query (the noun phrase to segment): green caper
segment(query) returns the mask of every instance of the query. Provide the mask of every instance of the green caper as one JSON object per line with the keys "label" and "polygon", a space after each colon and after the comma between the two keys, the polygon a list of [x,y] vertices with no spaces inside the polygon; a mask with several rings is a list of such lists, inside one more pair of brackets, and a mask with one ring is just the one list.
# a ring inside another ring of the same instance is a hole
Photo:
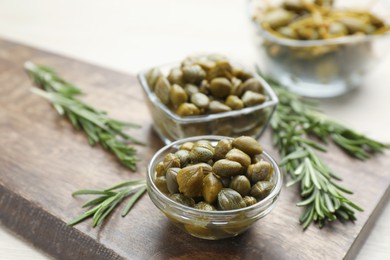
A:
{"label": "green caper", "polygon": [[263,199],[270,194],[270,193],[274,187],[274,185],[272,182],[268,181],[260,181],[253,185],[250,192],[250,194],[254,197],[259,199]]}
{"label": "green caper", "polygon": [[259,93],[258,93],[248,90],[243,95],[241,99],[245,105],[246,106],[252,106],[264,103],[266,99],[267,98],[263,95]]}
{"label": "green caper", "polygon": [[160,100],[163,104],[168,105],[170,100],[169,97],[170,95],[171,85],[167,79],[163,76],[160,76],[155,85],[155,89],[154,90],[156,95]]}
{"label": "green caper", "polygon": [[206,202],[202,201],[200,202],[199,202],[196,204],[195,204],[194,208],[207,211],[214,211],[216,210],[215,207]]}
{"label": "green caper", "polygon": [[216,100],[209,102],[209,106],[208,108],[211,113],[218,113],[231,111],[231,108],[228,106],[218,101],[214,101]]}
{"label": "green caper", "polygon": [[150,88],[150,89],[154,90],[155,89],[155,85],[158,79],[162,76],[163,76],[161,72],[158,68],[154,68],[150,70],[149,70],[146,75],[146,79]]}
{"label": "green caper", "polygon": [[232,149],[232,141],[228,139],[223,139],[219,140],[215,148],[215,159],[217,160],[225,158],[226,154]]}
{"label": "green caper", "polygon": [[213,204],[216,200],[218,196],[218,194],[221,190],[223,187],[221,180],[214,175],[213,173],[210,173],[205,176],[203,180],[202,194],[205,201],[211,204]]}
{"label": "green caper", "polygon": [[195,94],[191,95],[191,102],[199,108],[207,108],[210,102],[210,100],[208,96],[202,93],[198,92],[199,93],[193,93]]}
{"label": "green caper", "polygon": [[251,156],[254,155],[261,154],[263,150],[259,143],[253,138],[248,136],[240,136],[242,137],[235,138],[232,143],[232,146],[238,149]]}
{"label": "green caper", "polygon": [[200,112],[199,108],[194,105],[195,104],[189,103],[182,103],[178,108],[176,111],[176,113],[180,116],[186,116],[199,115],[200,113]]}
{"label": "green caper", "polygon": [[250,91],[258,93],[263,93],[263,87],[259,80],[258,80],[255,78],[251,78],[247,80],[243,83],[243,90],[244,92],[249,90]]}
{"label": "green caper", "polygon": [[227,96],[230,94],[232,86],[231,82],[227,79],[226,78],[218,77],[219,78],[214,78],[210,83],[210,90],[214,97],[222,98]]}
{"label": "green caper", "polygon": [[233,75],[237,78],[243,81],[245,81],[251,78],[252,78],[252,74],[249,72],[243,69],[233,68]]}
{"label": "green caper", "polygon": [[179,150],[174,154],[179,158],[181,167],[183,167],[187,166],[187,165],[190,161],[189,151],[187,150],[182,149],[180,150]]}
{"label": "green caper", "polygon": [[221,159],[221,160],[216,161],[212,167],[213,172],[221,177],[234,176],[240,173],[242,169],[242,167],[240,163],[233,161],[225,159]]}
{"label": "green caper", "polygon": [[219,192],[218,197],[218,206],[223,210],[232,210],[242,208],[246,206],[245,202],[241,196],[238,192],[232,189],[228,188],[224,188]]}
{"label": "green caper", "polygon": [[167,171],[165,178],[166,177],[167,186],[169,193],[177,193],[179,192],[177,180],[177,174],[180,169],[181,168],[169,168]]}
{"label": "green caper", "polygon": [[247,171],[247,175],[250,179],[252,183],[256,183],[259,181],[268,181],[270,178],[272,174],[273,170],[272,165],[268,162],[262,160],[262,161],[257,162],[256,164],[252,164],[248,167]]}
{"label": "green caper", "polygon": [[242,95],[243,91],[242,84],[242,80],[239,79],[235,77],[233,77],[231,81],[232,82],[232,86],[230,94],[233,95],[240,97]]}
{"label": "green caper", "polygon": [[180,159],[174,154],[173,153],[169,153],[164,157],[163,164],[165,169],[167,170],[168,168],[175,167],[181,167],[180,163]]}
{"label": "green caper", "polygon": [[251,184],[248,178],[243,175],[238,175],[233,178],[229,186],[232,189],[238,192],[241,196],[245,196],[246,195],[250,192],[251,188]]}
{"label": "green caper", "polygon": [[243,108],[244,106],[244,104],[242,100],[237,96],[233,95],[229,95],[226,100],[225,103],[225,104],[233,110],[238,110]]}
{"label": "green caper", "polygon": [[276,28],[287,25],[294,16],[295,15],[291,12],[283,9],[277,8],[279,9],[274,9],[269,11],[264,14],[263,15],[262,20],[264,24],[266,24],[272,28]]}
{"label": "green caper", "polygon": [[245,202],[247,207],[253,205],[257,203],[257,202],[256,198],[255,198],[251,196],[247,196],[243,197],[243,198]]}
{"label": "green caper", "polygon": [[195,201],[191,198],[185,196],[182,194],[177,193],[169,195],[169,198],[176,202],[187,206],[192,207],[195,205]]}
{"label": "green caper", "polygon": [[193,65],[188,65],[183,67],[182,70],[183,74],[183,78],[187,83],[198,84],[206,77],[206,73],[199,65],[195,64]]}
{"label": "green caper", "polygon": [[185,142],[185,143],[181,145],[179,149],[181,150],[185,150],[189,151],[193,148],[194,144],[193,142]]}
{"label": "green caper", "polygon": [[220,77],[231,79],[233,76],[233,69],[229,61],[225,60],[217,60],[215,64],[209,71],[207,78],[209,80]]}
{"label": "green caper", "polygon": [[203,162],[207,162],[213,158],[214,156],[213,150],[208,149],[204,147],[195,146],[190,152],[189,155],[191,162],[196,163]]}
{"label": "green caper", "polygon": [[199,88],[195,85],[191,84],[185,84],[184,89],[186,92],[188,96],[192,96],[194,94],[199,92]]}
{"label": "green caper", "polygon": [[155,168],[156,173],[156,177],[165,176],[166,172],[166,167],[165,169],[164,164],[162,161],[160,162],[156,165],[156,170]]}
{"label": "green caper", "polygon": [[170,70],[170,73],[169,73],[167,78],[170,83],[172,84],[183,85],[183,73],[181,69],[179,68],[174,68]]}
{"label": "green caper", "polygon": [[161,177],[157,177],[154,181],[154,183],[159,190],[163,193],[165,194],[169,194],[169,191],[167,185],[167,181],[165,176],[159,176]]}
{"label": "green caper", "polygon": [[229,160],[238,162],[239,163],[245,168],[246,168],[250,165],[251,161],[251,158],[247,154],[240,150],[235,148],[233,148],[226,154],[225,158]]}
{"label": "green caper", "polygon": [[170,98],[171,104],[175,107],[179,106],[181,104],[186,102],[188,98],[187,94],[184,89],[180,86],[176,84],[174,84],[171,88],[169,96]]}
{"label": "green caper", "polygon": [[203,168],[198,166],[199,165],[191,165],[193,166],[188,166],[179,170],[176,177],[179,188],[179,191],[188,197],[196,197],[200,195],[202,190],[203,185],[203,181],[204,175]]}

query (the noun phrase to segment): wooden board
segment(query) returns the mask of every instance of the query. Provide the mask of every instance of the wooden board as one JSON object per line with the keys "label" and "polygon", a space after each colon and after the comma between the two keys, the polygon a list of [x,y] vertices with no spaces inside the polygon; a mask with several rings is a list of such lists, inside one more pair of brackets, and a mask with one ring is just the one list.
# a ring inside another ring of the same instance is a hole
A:
{"label": "wooden board", "polygon": [[[235,238],[216,241],[207,241],[191,237],[174,227],[168,220],[152,203],[146,194],[125,219],[116,212],[101,227],[93,229],[88,221],[71,228],[65,223],[82,212],[80,206],[87,198],[72,198],[71,193],[76,190],[86,188],[100,189],[130,178],[144,178],[147,164],[154,152],[164,145],[152,130],[152,121],[145,105],[141,90],[135,77],[59,56],[0,39],[0,219],[2,224],[55,257],[70,259],[114,259],[118,258],[139,259],[215,259],[219,258],[240,259],[330,259],[353,258],[388,197],[390,180],[388,153],[377,157],[367,162],[361,162],[350,158],[333,146],[323,157],[344,179],[344,185],[356,191],[353,197],[366,211],[357,214],[358,220],[354,223],[335,223],[320,230],[313,225],[304,233],[297,220],[301,209],[293,205],[299,200],[296,188],[283,188],[279,201],[270,215],[256,223],[249,231]],[[143,129],[130,132],[149,145],[138,148],[140,161],[137,173],[132,173],[120,165],[113,156],[99,147],[90,148],[85,135],[73,129],[69,122],[59,116],[47,101],[29,91],[33,85],[23,70],[23,63],[28,60],[55,68],[60,75],[79,86],[87,93],[85,100],[109,113],[112,117],[141,124]],[[276,157],[277,153],[271,145],[268,132],[261,139],[263,147]]]}

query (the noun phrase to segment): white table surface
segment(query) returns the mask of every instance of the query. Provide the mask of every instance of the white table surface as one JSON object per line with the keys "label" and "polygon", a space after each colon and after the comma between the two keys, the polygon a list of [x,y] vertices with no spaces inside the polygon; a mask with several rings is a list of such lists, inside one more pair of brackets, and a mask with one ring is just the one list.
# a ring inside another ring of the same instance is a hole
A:
{"label": "white table surface", "polygon": [[[204,52],[217,52],[232,56],[249,66],[255,63],[255,50],[251,40],[251,30],[246,15],[246,1],[232,0],[169,0],[165,1],[153,0],[140,1],[128,0],[79,0],[0,0],[0,37],[24,43],[61,54],[129,73],[135,73],[141,69],[181,59],[191,53]],[[340,98],[321,101],[321,106],[326,113],[372,137],[390,143],[390,74],[390,56],[377,67],[358,90]],[[390,259],[390,203],[385,208],[359,253],[357,259]],[[10,232],[6,227],[0,226],[0,259],[45,259],[49,257]]]}

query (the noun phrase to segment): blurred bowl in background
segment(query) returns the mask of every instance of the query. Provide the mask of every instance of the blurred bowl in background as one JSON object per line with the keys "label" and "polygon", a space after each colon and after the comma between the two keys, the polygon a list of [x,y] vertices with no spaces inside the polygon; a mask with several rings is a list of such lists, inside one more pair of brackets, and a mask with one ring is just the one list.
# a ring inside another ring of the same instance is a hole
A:
{"label": "blurred bowl in background", "polygon": [[[287,87],[292,91],[303,96],[321,98],[339,96],[361,85],[365,77],[388,53],[390,49],[390,33],[380,35],[370,35],[358,34],[321,40],[298,40],[281,37],[263,28],[258,21],[262,18],[259,14],[269,7],[270,2],[273,5],[282,1],[271,1],[251,0],[248,5],[254,33],[254,39],[258,55],[258,67],[262,73],[276,80]],[[389,9],[379,7],[381,1],[377,1],[370,11],[381,10],[378,14],[381,18],[390,18],[389,13],[385,17],[384,15]],[[355,2],[349,1],[350,7],[356,9]],[[257,14],[257,21],[252,18]],[[348,5],[342,7],[348,9]]]}

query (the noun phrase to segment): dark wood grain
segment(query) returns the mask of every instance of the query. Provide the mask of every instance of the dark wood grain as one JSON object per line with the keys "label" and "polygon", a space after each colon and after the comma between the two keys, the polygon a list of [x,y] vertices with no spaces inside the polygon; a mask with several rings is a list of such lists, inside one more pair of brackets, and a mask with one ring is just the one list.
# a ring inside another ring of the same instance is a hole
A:
{"label": "dark wood grain", "polygon": [[[320,230],[312,225],[305,233],[297,222],[301,209],[294,206],[298,199],[296,188],[283,189],[277,207],[266,217],[245,233],[235,238],[218,241],[207,241],[191,237],[174,227],[162,213],[153,205],[148,196],[144,196],[125,219],[114,213],[101,227],[92,229],[88,221],[71,228],[64,223],[82,212],[80,206],[86,198],[71,198],[71,192],[84,188],[103,188],[130,178],[144,178],[147,164],[154,152],[163,145],[152,129],[152,121],[135,77],[59,56],[0,39],[0,222],[55,257],[71,259],[114,259],[118,258],[139,259],[209,259],[225,258],[234,259],[330,259],[351,258],[355,255],[388,197],[390,180],[388,154],[378,156],[366,163],[354,160],[332,146],[329,153],[322,156],[344,179],[345,185],[355,191],[354,198],[366,211],[357,214],[358,220],[354,223],[335,223]],[[120,165],[115,158],[100,147],[89,148],[85,135],[73,129],[68,121],[58,116],[47,101],[31,93],[31,82],[23,70],[23,63],[28,60],[55,68],[65,78],[79,86],[87,93],[85,100],[106,111],[112,116],[125,121],[136,122],[142,125],[142,129],[130,132],[149,145],[145,147],[138,147],[140,160],[137,173],[132,173]],[[271,146],[268,132],[261,139],[262,145],[276,157],[277,153]]]}

